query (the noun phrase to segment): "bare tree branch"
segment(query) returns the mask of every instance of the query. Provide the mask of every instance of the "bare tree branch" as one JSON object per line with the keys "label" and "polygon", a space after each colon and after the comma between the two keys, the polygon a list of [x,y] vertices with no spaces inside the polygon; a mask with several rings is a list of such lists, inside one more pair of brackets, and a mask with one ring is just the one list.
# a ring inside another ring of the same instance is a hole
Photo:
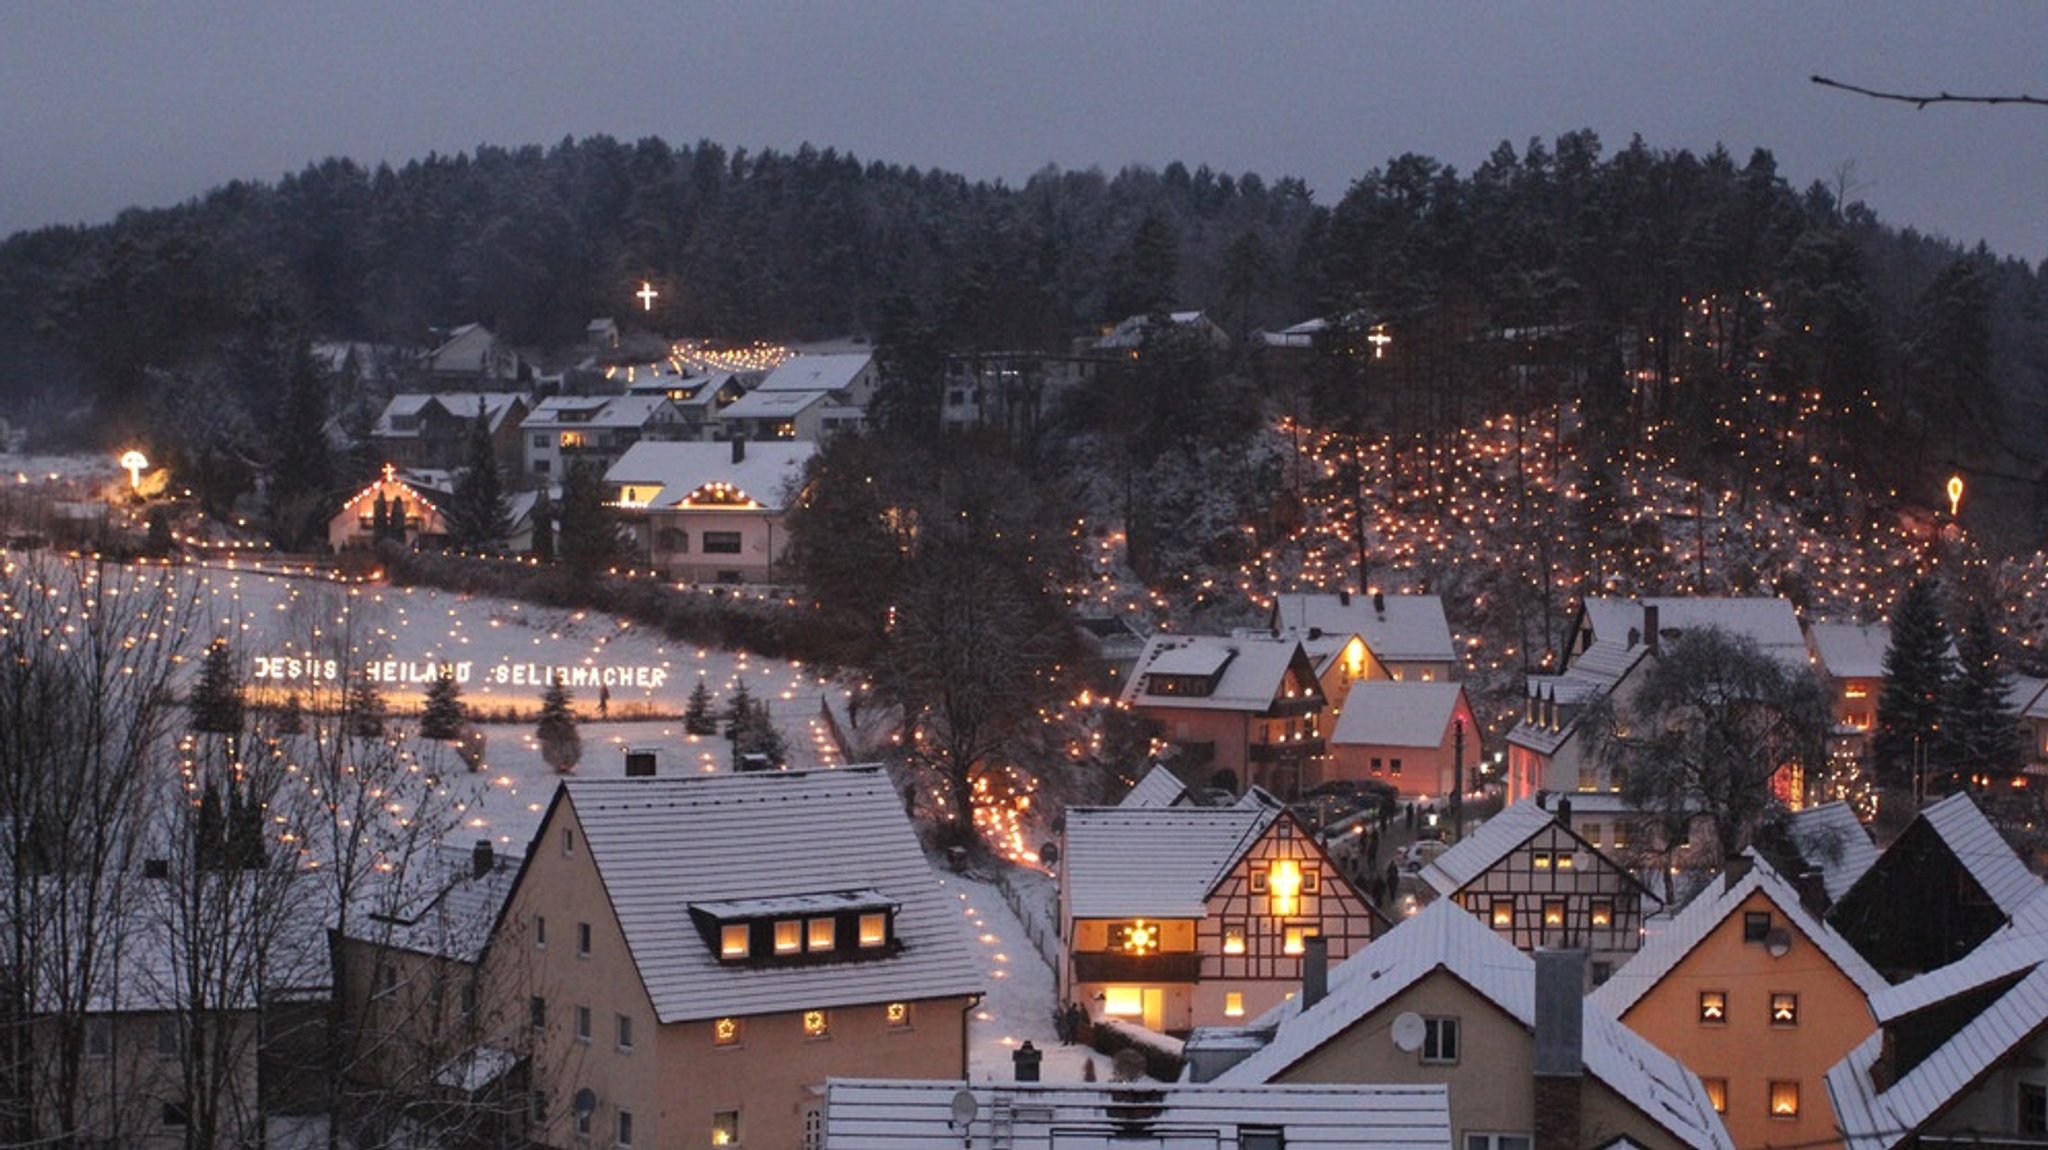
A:
{"label": "bare tree branch", "polygon": [[1815,84],[1879,99],[1913,104],[1918,109],[1924,109],[1931,104],[1944,103],[1962,103],[1991,105],[2012,104],[2048,106],[2048,99],[2023,94],[2015,96],[1994,95],[1986,96],[1953,94],[1945,91],[1930,95],[1890,92],[1855,85],[1814,74],[1810,79]]}

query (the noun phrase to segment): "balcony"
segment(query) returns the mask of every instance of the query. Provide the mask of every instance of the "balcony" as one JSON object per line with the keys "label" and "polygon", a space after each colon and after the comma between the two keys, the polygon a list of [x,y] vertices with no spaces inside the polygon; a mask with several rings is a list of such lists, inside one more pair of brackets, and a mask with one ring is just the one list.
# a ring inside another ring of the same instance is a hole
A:
{"label": "balcony", "polygon": [[1073,959],[1076,981],[1088,982],[1146,983],[1169,982],[1193,983],[1200,980],[1202,957],[1199,953],[1175,953],[1140,955],[1116,953],[1075,953]]}
{"label": "balcony", "polygon": [[1248,746],[1249,759],[1253,764],[1264,765],[1279,763],[1290,763],[1323,756],[1327,748],[1326,741],[1319,737],[1306,737],[1300,739],[1284,742],[1253,743]]}

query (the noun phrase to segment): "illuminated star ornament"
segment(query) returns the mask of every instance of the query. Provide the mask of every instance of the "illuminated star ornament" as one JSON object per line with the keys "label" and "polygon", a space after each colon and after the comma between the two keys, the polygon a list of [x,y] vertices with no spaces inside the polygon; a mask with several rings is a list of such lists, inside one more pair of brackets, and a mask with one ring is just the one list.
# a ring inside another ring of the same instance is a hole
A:
{"label": "illuminated star ornament", "polygon": [[650,282],[643,280],[639,291],[633,294],[642,302],[644,311],[651,312],[655,300],[659,297],[659,293],[652,287]]}

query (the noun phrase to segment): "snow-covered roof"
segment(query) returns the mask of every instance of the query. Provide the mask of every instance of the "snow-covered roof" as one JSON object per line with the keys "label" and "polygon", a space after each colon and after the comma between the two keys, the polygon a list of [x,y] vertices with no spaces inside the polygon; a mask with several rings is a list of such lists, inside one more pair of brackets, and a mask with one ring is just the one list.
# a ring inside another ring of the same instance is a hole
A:
{"label": "snow-covered roof", "polygon": [[1278,625],[1306,635],[1313,630],[1328,636],[1358,635],[1378,659],[1395,662],[1414,661],[1450,662],[1456,660],[1455,646],[1440,596],[1409,594],[1355,595],[1289,593],[1276,596],[1272,615]]}
{"label": "snow-covered roof", "polygon": [[1709,884],[1663,929],[1650,938],[1634,957],[1592,992],[1589,1000],[1616,1018],[1623,1016],[1754,894],[1762,893],[1807,943],[1813,945],[1868,999],[1887,988],[1887,982],[1846,940],[1805,908],[1796,889],[1759,857],[1751,853],[1749,870],[1731,883],[1724,878]]}
{"label": "snow-covered roof", "polygon": [[442,392],[438,393],[404,393],[392,396],[373,428],[372,435],[381,438],[405,438],[418,435],[417,429],[399,430],[394,428],[394,417],[420,416],[431,406],[437,406],[449,415],[463,420],[474,420],[481,401],[490,431],[497,431],[515,404],[524,404],[528,397],[522,393],[498,392]]}
{"label": "snow-covered roof", "polygon": [[1658,607],[1659,633],[1715,627],[1730,634],[1746,636],[1787,666],[1807,667],[1807,646],[1791,602],[1777,597],[1665,597],[1623,598],[1594,596],[1584,600],[1584,617],[1595,641],[1616,640],[1625,643],[1631,627],[1640,632],[1644,625],[1646,605]]}
{"label": "snow-covered roof", "polygon": [[[572,806],[643,983],[661,1022],[973,994],[983,988],[955,909],[947,901],[904,814],[900,794],[880,766],[827,770],[630,779],[578,779],[565,782],[555,802]],[[877,891],[897,904],[893,934],[902,948],[881,958],[760,967],[724,965],[692,919],[692,904],[834,893],[850,886]]]}
{"label": "snow-covered roof", "polygon": [[1966,792],[1960,792],[1922,809],[1918,817],[1926,822],[1973,877],[2002,913],[2012,916],[2042,889],[2041,881],[2029,869]]}
{"label": "snow-covered roof", "polygon": [[[1157,1136],[1167,1130],[1190,1146],[1240,1146],[1240,1129],[1277,1130],[1284,1146],[1361,1150],[1450,1150],[1449,1088],[1441,1085],[1337,1085],[1224,1087],[1211,1084],[1071,1084],[849,1079],[827,1081],[825,1144],[835,1150],[955,1150],[968,1146],[1010,1145],[1037,1148],[1064,1144],[1052,1130],[1102,1146],[1121,1134]],[[962,1095],[973,1100],[973,1115],[963,1127],[953,1120]]]}
{"label": "snow-covered roof", "polygon": [[789,419],[814,406],[825,404],[830,400],[832,392],[824,390],[791,390],[771,391],[756,389],[734,401],[721,411],[720,418],[727,420],[748,419]]}
{"label": "snow-covered roof", "polygon": [[827,392],[840,391],[852,385],[873,360],[872,352],[797,355],[786,359],[765,377],[754,392]]}
{"label": "snow-covered roof", "polygon": [[1846,802],[1838,801],[1806,808],[1792,814],[1789,821],[1789,832],[1803,860],[1821,871],[1826,894],[1832,902],[1844,895],[1878,858],[1878,852],[1869,833]]}
{"label": "snow-covered roof", "polygon": [[1227,807],[1113,808],[1071,808],[1067,811],[1062,881],[1066,892],[1068,913],[1075,918],[1204,918],[1207,898],[1223,874],[1280,813],[1262,803]]}
{"label": "snow-covered roof", "polygon": [[2025,719],[2048,719],[2048,680],[2018,675],[2010,677],[2007,704],[2014,713]]}
{"label": "snow-covered roof", "polygon": [[[1555,700],[1559,705],[1577,705],[1607,694],[1647,655],[1648,647],[1640,643],[1630,647],[1625,639],[1613,641],[1600,639],[1578,655],[1562,674],[1528,677],[1527,690],[1531,696]],[[1575,715],[1554,730],[1541,723],[1522,720],[1509,732],[1508,741],[1547,754],[1553,753],[1576,732],[1577,720]]]}
{"label": "snow-covered roof", "polygon": [[[1154,315],[1146,312],[1125,318],[1096,342],[1096,347],[1102,349],[1131,349],[1142,345],[1145,335],[1153,326]],[[1200,311],[1180,311],[1166,314],[1169,327],[1200,330],[1208,339],[1220,342],[1227,339],[1226,334]]]}
{"label": "snow-covered roof", "polygon": [[[1249,1029],[1275,1028],[1272,1042],[1217,1077],[1218,1085],[1251,1086],[1268,1082],[1368,1017],[1432,973],[1444,971],[1533,1031],[1535,1018],[1535,961],[1501,938],[1453,900],[1439,899],[1332,970],[1326,997],[1305,1013],[1292,998],[1252,1023]],[[1631,1103],[1686,1146],[1732,1150],[1732,1142],[1697,1076],[1589,1002],[1582,1015],[1584,1068],[1588,1074]]]}
{"label": "snow-covered roof", "polygon": [[1535,798],[1525,798],[1507,807],[1483,823],[1467,837],[1439,855],[1422,869],[1421,877],[1441,894],[1452,894],[1496,865],[1512,852],[1557,821],[1556,813],[1541,806]]}
{"label": "snow-covered roof", "polygon": [[1162,764],[1154,764],[1121,800],[1118,805],[1122,809],[1140,809],[1173,807],[1183,802],[1187,796],[1186,786],[1171,769]]}
{"label": "snow-covered roof", "polygon": [[474,963],[479,960],[493,925],[518,876],[519,857],[492,850],[487,871],[478,875],[476,851],[438,843],[410,862],[388,888],[366,882],[357,915],[352,916],[350,934],[359,939],[404,950]]}
{"label": "snow-covered roof", "polygon": [[1817,623],[1808,628],[1809,640],[1822,668],[1829,676],[1840,679],[1873,679],[1884,677],[1883,660],[1890,643],[1890,628],[1882,624],[1843,624]]}
{"label": "snow-covered roof", "polygon": [[[1330,737],[1331,744],[1359,746],[1439,747],[1463,696],[1463,687],[1455,682],[1360,680],[1349,686],[1343,709]],[[1471,741],[1477,747],[1476,730]]]}
{"label": "snow-covered roof", "polygon": [[[1128,678],[1121,697],[1127,705],[1262,712],[1272,706],[1285,687],[1287,671],[1301,649],[1294,637],[1158,635],[1151,637]],[[1220,677],[1210,695],[1156,694],[1150,690],[1150,674],[1209,676],[1220,671]]]}
{"label": "snow-covered roof", "polygon": [[669,402],[663,394],[631,394],[609,397],[560,396],[541,400],[522,423],[522,427],[530,429],[549,428],[581,429],[585,428],[626,429],[641,429]]}
{"label": "snow-covered roof", "polygon": [[642,501],[649,507],[673,507],[710,483],[724,483],[769,510],[781,510],[785,493],[794,490],[817,446],[811,441],[766,441],[746,443],[742,460],[734,462],[732,444],[719,442],[673,442],[644,440],[633,444],[605,474],[606,484],[657,488],[655,495]]}

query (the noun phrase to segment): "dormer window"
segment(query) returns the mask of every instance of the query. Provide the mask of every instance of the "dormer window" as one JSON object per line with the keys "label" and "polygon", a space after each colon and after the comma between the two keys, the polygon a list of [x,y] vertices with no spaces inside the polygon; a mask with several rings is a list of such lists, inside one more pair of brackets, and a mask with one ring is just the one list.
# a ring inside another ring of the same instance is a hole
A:
{"label": "dormer window", "polygon": [[785,920],[774,923],[774,952],[778,955],[798,954],[802,949],[801,944],[800,923],[794,920]]}
{"label": "dormer window", "polygon": [[688,908],[699,929],[722,963],[739,963],[831,961],[893,953],[900,945],[892,929],[897,906],[878,891],[866,890],[803,894],[693,904]]}
{"label": "dormer window", "polygon": [[807,926],[807,949],[814,952],[834,950],[835,945],[836,929],[836,920],[829,917],[808,919]]}
{"label": "dormer window", "polygon": [[748,958],[750,952],[749,941],[750,929],[744,924],[731,924],[720,927],[720,957],[727,960]]}
{"label": "dormer window", "polygon": [[859,916],[858,925],[859,934],[858,938],[859,946],[864,949],[880,948],[886,945],[888,940],[888,916],[881,913],[867,913]]}

